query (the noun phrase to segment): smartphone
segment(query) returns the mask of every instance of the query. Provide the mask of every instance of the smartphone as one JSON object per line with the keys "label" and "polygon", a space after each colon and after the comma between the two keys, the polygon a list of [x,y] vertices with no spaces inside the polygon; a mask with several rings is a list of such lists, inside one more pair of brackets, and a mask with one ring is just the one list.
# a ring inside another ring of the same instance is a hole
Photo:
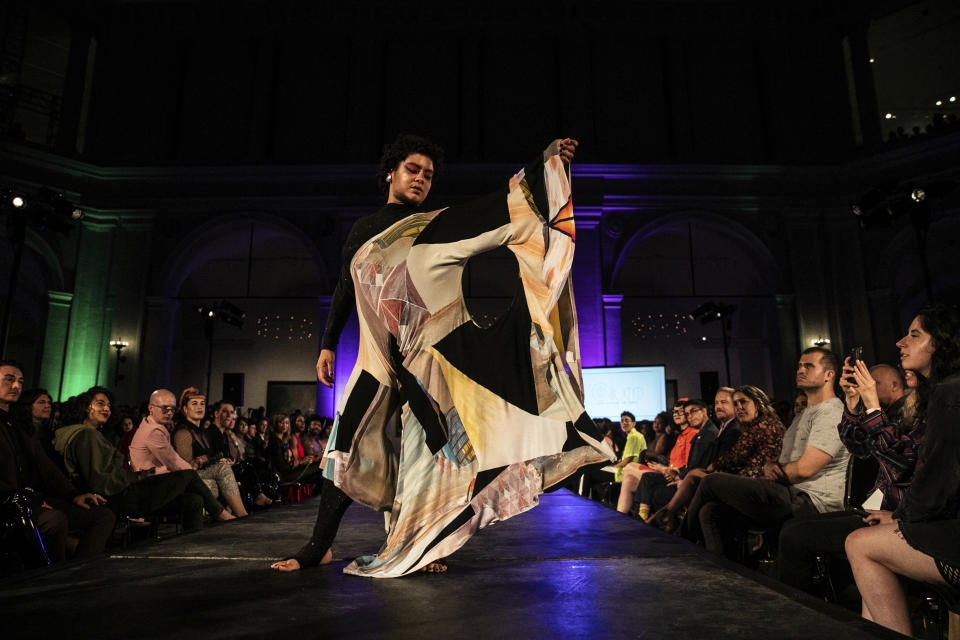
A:
{"label": "smartphone", "polygon": [[[855,346],[849,353],[849,366],[855,366],[857,360],[862,360],[863,346]],[[851,384],[856,384],[855,378],[851,377],[847,377],[846,381]]]}

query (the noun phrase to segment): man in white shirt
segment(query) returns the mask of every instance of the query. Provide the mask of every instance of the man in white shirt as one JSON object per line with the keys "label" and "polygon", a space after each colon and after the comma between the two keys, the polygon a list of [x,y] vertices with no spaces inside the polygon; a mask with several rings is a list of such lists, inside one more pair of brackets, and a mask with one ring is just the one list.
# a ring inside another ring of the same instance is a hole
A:
{"label": "man in white shirt", "polygon": [[755,479],[721,473],[710,474],[703,479],[691,504],[684,524],[689,537],[703,538],[707,549],[719,555],[735,556],[735,549],[731,543],[735,534],[751,524],[766,527],[776,527],[796,516],[842,510],[846,471],[849,455],[839,438],[837,427],[842,417],[843,403],[836,396],[834,388],[839,369],[839,361],[832,351],[817,346],[804,351],[799,361],[796,379],[797,385],[807,396],[809,406],[794,419],[785,435],[780,459],[765,465],[765,478]]}

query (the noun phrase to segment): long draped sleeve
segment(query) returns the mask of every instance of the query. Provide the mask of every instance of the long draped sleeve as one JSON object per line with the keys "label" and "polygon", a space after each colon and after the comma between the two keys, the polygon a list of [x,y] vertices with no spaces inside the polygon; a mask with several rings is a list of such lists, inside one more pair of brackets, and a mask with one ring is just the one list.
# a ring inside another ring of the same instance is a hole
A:
{"label": "long draped sleeve", "polygon": [[[555,144],[493,194],[445,210],[409,214],[363,244],[350,261],[360,332],[357,364],[347,383],[326,451],[325,475],[353,499],[373,508],[391,512],[387,542],[378,555],[358,558],[346,572],[373,577],[401,576],[454,551],[480,528],[534,507],[542,490],[556,484],[586,464],[616,459],[583,409],[575,310],[570,279],[575,237],[569,175]],[[519,289],[510,307],[491,327],[481,328],[468,314],[461,287],[463,270],[471,257],[504,245],[516,256]],[[398,421],[403,426],[398,449],[393,439]]]}

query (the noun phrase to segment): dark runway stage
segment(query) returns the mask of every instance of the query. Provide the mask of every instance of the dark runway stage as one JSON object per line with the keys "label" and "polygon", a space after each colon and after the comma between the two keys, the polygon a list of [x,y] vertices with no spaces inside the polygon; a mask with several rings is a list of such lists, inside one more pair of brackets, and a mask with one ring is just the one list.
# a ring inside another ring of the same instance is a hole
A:
{"label": "dark runway stage", "polygon": [[843,609],[830,607],[720,563],[698,548],[562,490],[542,497],[540,507],[483,531],[450,559],[450,572],[444,575],[421,574],[394,580],[371,580],[341,574],[349,558],[377,550],[384,536],[382,515],[355,505],[348,510],[335,546],[333,565],[292,574],[278,574],[268,569],[269,562],[296,548],[307,538],[314,517],[317,497],[293,506],[279,506],[236,523],[208,527],[205,531],[142,545],[1,586],[0,608],[7,638],[284,638],[574,638],[841,638],[896,637]]}

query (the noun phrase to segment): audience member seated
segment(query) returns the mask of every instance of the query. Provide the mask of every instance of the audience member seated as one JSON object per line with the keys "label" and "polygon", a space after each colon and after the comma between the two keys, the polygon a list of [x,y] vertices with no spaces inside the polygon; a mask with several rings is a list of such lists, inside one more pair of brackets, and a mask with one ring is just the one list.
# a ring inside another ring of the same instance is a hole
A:
{"label": "audience member seated", "polygon": [[797,386],[807,394],[808,406],[793,422],[785,434],[779,461],[765,464],[763,478],[751,478],[725,473],[713,473],[703,478],[690,504],[683,525],[685,535],[696,540],[701,539],[712,553],[738,558],[737,538],[751,525],[770,529],[769,541],[775,544],[777,528],[792,517],[842,510],[847,464],[850,457],[839,438],[837,428],[844,406],[833,391],[839,363],[831,350],[813,346],[802,353],[797,370]]}
{"label": "audience member seated", "polygon": [[691,470],[704,468],[712,462],[716,454],[719,429],[708,417],[707,405],[701,400],[688,401],[684,411],[688,427],[697,431],[690,443],[690,451],[685,462],[673,473],[642,473],[633,501],[637,503],[637,514],[640,519],[646,521],[653,510],[666,504],[675,492],[678,485]]}
{"label": "audience member seated", "polygon": [[733,401],[735,389],[724,386],[717,390],[714,400],[714,415],[718,425],[717,448],[715,455],[719,456],[730,450],[739,438],[740,427]]}
{"label": "audience member seated", "polygon": [[807,406],[808,402],[806,394],[799,389],[793,402],[791,423]]}
{"label": "audience member seated", "polygon": [[268,461],[274,472],[278,474],[282,483],[289,483],[298,482],[304,484],[320,484],[322,479],[322,470],[310,455],[295,461],[290,442],[290,418],[284,414],[276,414],[270,421],[271,438],[268,447]]}
{"label": "audience member seated", "polygon": [[[757,387],[747,385],[739,388],[733,393],[733,406],[735,410],[735,418],[730,418],[729,423],[736,421],[738,428],[738,437],[730,448],[720,455],[704,469],[696,468],[689,471],[679,485],[669,503],[661,509],[651,518],[650,522],[669,531],[675,530],[677,516],[690,502],[701,479],[712,472],[723,472],[750,478],[763,477],[765,464],[778,460],[781,452],[785,430],[767,395]],[[726,409],[725,404],[722,410],[716,411],[719,417]],[[728,395],[722,389],[717,395]]]}
{"label": "audience member seated", "polygon": [[263,419],[251,424],[253,444],[259,458],[268,460],[268,455],[267,450],[270,439],[269,428],[269,420]]}
{"label": "audience member seated", "polygon": [[232,469],[241,497],[245,504],[255,507],[265,507],[271,505],[273,501],[265,495],[262,489],[262,481],[266,480],[265,475],[268,471],[267,466],[253,458],[248,460],[244,459],[245,447],[235,432],[235,426],[237,415],[234,405],[225,401],[220,401],[214,404],[214,408],[212,427],[218,430],[224,443],[227,457],[232,463]]}
{"label": "audience member seated", "polygon": [[16,425],[25,429],[30,437],[34,439],[42,439],[45,435],[52,438],[52,433],[50,426],[53,404],[51,395],[44,388],[34,388],[23,392],[18,402],[11,406],[11,413]]}
{"label": "audience member seated", "polygon": [[[103,551],[113,529],[115,518],[113,513],[102,505],[106,500],[96,493],[86,493],[76,488],[47,456],[34,438],[30,438],[31,423],[16,426],[10,413],[11,405],[20,398],[23,382],[22,366],[14,361],[0,359],[0,494],[6,498],[19,494],[27,499],[44,547],[51,561],[63,561],[67,555],[68,542],[74,543],[73,556],[77,558],[87,557]],[[3,529],[11,533],[15,523],[1,522]],[[71,532],[76,533],[76,538],[67,538]],[[23,559],[27,565],[32,564],[28,559]]]}
{"label": "audience member seated", "polygon": [[644,456],[646,459],[663,463],[668,460],[669,453],[673,446],[678,430],[675,430],[670,413],[665,411],[657,414],[653,420],[652,429],[655,436],[648,442],[648,448]]}
{"label": "audience member seated", "polygon": [[62,456],[70,476],[78,479],[80,484],[106,497],[107,503],[115,512],[130,516],[145,516],[157,514],[179,513],[185,529],[194,529],[202,527],[202,515],[204,507],[217,520],[231,520],[235,517],[227,512],[212,494],[194,470],[177,471],[158,475],[124,469],[122,457],[98,430],[109,418],[111,410],[111,394],[106,388],[93,387],[76,399],[73,419],[82,418],[82,422],[57,429],[54,446]]}
{"label": "audience member seated", "polygon": [[242,517],[247,515],[234,474],[231,460],[226,456],[220,431],[212,426],[203,427],[206,410],[205,397],[196,387],[189,387],[181,393],[179,411],[175,419],[176,425],[173,437],[174,447],[179,456],[193,466],[213,495],[222,497],[236,516]]}
{"label": "audience member seated", "polygon": [[687,402],[678,402],[673,408],[673,419],[678,429],[678,435],[668,457],[668,464],[663,464],[648,458],[646,464],[632,463],[625,466],[617,510],[622,513],[629,513],[642,476],[653,471],[663,476],[666,482],[674,482],[679,476],[679,469],[686,465],[691,450],[692,440],[697,434],[697,430],[689,427],[684,409]]}
{"label": "audience member seated", "polygon": [[308,421],[307,433],[304,442],[305,453],[311,456],[318,461],[322,460],[326,446],[326,438],[323,437],[324,429],[323,419],[318,415],[314,414],[309,416]]}
{"label": "audience member seated", "polygon": [[[903,415],[906,404],[911,392],[906,386],[904,375],[899,368],[886,364],[878,364],[870,367],[869,371],[871,378],[875,384],[877,400],[891,422],[899,424],[906,424]],[[843,388],[843,378],[839,385]]]}
{"label": "audience member seated", "polygon": [[196,470],[195,466],[182,458],[172,446],[171,436],[176,408],[176,398],[170,390],[158,389],[151,394],[148,405],[148,414],[136,429],[130,448],[131,468],[137,472],[151,472],[157,475],[173,471]]}
{"label": "audience member seated", "polygon": [[612,466],[613,471],[609,471],[610,466],[605,463],[599,463],[588,468],[584,475],[584,495],[591,495],[595,486],[604,483],[622,483],[623,470],[628,464],[638,462],[642,453],[648,448],[644,437],[637,428],[634,414],[629,411],[623,411],[620,417],[620,429],[625,437],[621,459]]}
{"label": "audience member seated", "polygon": [[[910,485],[915,468],[918,448],[923,443],[925,424],[921,421],[904,422],[902,418],[906,398],[899,370],[888,365],[875,365],[867,371],[862,361],[852,362],[847,358],[839,384],[844,393],[845,409],[838,429],[842,441],[853,456],[863,459],[874,458],[879,466],[875,488],[883,493],[881,510],[893,512],[899,505],[902,493]],[[825,556],[834,559],[843,553],[845,539],[852,532],[867,525],[859,504],[847,505],[847,510],[797,518],[787,523],[781,532],[778,565],[779,580],[815,595],[819,595],[815,581],[817,556]],[[874,411],[866,412],[863,407],[875,407]]]}
{"label": "audience member seated", "polygon": [[[866,520],[871,526],[856,530],[847,537],[845,547],[863,602],[863,617],[905,635],[911,634],[910,618],[899,576],[947,587],[960,595],[960,415],[960,310],[956,306],[934,305],[923,310],[911,323],[907,335],[898,342],[902,367],[917,373],[919,400],[916,421],[925,425],[925,434],[912,482],[894,511],[884,510],[871,512]],[[859,362],[853,374],[869,420],[882,413],[876,399],[868,396],[871,378]]]}

